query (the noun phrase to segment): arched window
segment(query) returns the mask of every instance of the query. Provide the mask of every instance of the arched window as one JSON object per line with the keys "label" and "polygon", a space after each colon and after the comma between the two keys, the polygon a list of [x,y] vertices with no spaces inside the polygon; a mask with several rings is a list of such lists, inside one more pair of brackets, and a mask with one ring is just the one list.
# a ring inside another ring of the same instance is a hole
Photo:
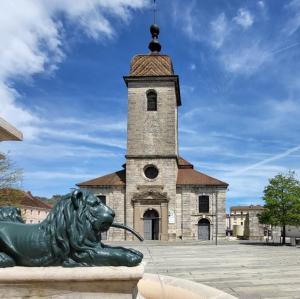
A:
{"label": "arched window", "polygon": [[208,213],[209,211],[209,196],[205,195],[201,195],[198,200],[199,202],[199,213]]}
{"label": "arched window", "polygon": [[157,94],[154,90],[150,90],[152,91],[147,92],[147,111],[157,111]]}

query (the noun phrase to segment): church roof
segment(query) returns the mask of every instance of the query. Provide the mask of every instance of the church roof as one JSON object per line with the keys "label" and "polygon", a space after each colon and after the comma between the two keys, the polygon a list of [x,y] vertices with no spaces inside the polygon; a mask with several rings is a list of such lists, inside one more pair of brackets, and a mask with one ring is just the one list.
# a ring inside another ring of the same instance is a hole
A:
{"label": "church roof", "polygon": [[[209,176],[193,169],[193,165],[189,162],[180,157],[178,159],[178,166],[177,185],[194,185],[215,186],[219,186],[226,187],[229,185],[224,182]],[[76,186],[83,187],[109,186],[125,186],[126,182],[126,169],[112,173],[84,182],[76,184],[78,185]]]}
{"label": "church roof", "polygon": [[198,171],[194,170],[194,165],[189,162],[181,157],[178,157],[178,166],[177,185],[195,185],[216,186],[228,187],[228,184],[215,178],[209,176],[205,174]]}
{"label": "church roof", "polygon": [[125,185],[126,179],[126,174],[125,170],[121,170],[119,171],[102,176],[91,180],[76,184],[77,186],[82,187],[86,187],[105,186],[120,186]]}
{"label": "church roof", "polygon": [[131,62],[130,71],[129,77],[130,76],[138,76],[136,77],[145,76],[173,76],[174,72],[172,62],[169,56],[165,55],[155,54],[151,54],[147,55],[138,55],[134,56]]}
{"label": "church roof", "polygon": [[181,157],[178,157],[178,168],[181,169],[186,168],[184,169],[192,168],[193,170],[194,166],[191,163],[185,160]]}
{"label": "church roof", "polygon": [[187,169],[178,169],[177,181],[177,185],[194,185],[215,186],[226,187],[229,185],[228,184],[224,182],[209,176],[205,174],[195,170],[191,168]]}

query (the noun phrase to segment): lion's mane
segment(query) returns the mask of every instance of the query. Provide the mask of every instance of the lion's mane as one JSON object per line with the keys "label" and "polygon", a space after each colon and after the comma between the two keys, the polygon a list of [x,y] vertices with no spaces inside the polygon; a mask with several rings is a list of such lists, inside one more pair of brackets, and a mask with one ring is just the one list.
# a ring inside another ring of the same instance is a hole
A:
{"label": "lion's mane", "polygon": [[[93,216],[90,214],[89,210],[91,207],[86,199],[87,195],[85,192],[82,192],[82,200],[79,201],[79,205],[75,208],[73,201],[71,200],[72,194],[69,194],[63,197],[53,208],[46,219],[42,223],[43,228],[50,239],[52,254],[57,258],[65,261],[70,258],[76,261],[80,259],[83,255],[90,254],[94,251],[93,248],[100,245],[99,241],[100,241],[99,237],[92,227],[91,220]],[[97,242],[86,238],[92,233],[94,233],[94,238]]]}

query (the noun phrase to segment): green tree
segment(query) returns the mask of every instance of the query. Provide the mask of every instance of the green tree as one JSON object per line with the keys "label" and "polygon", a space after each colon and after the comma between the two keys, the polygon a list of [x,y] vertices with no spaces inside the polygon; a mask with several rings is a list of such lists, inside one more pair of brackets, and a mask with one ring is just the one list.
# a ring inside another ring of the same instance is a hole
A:
{"label": "green tree", "polygon": [[286,232],[286,225],[300,225],[300,183],[295,177],[295,172],[290,171],[286,174],[278,174],[273,178],[269,180],[269,185],[265,186],[263,200],[265,201],[264,210],[259,216],[259,221],[264,224],[269,224],[273,226],[280,226],[282,229],[282,244],[285,244]]}
{"label": "green tree", "polygon": [[16,168],[7,155],[0,153],[0,205],[18,205],[19,201],[21,200],[23,193],[21,190],[19,190],[22,179],[22,171]]}

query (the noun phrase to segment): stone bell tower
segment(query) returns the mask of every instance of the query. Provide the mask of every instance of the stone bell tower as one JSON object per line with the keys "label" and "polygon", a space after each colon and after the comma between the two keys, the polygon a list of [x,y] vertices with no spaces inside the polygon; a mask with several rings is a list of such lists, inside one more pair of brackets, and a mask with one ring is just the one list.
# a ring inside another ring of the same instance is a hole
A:
{"label": "stone bell tower", "polygon": [[160,54],[161,46],[158,40],[159,28],[156,24],[149,27],[153,38],[149,45],[150,53],[145,55],[137,55],[132,58],[129,75],[124,77],[128,90],[128,129],[126,163],[126,213],[125,218],[128,225],[132,226],[147,239],[153,239],[168,240],[175,229],[174,224],[168,222],[168,213],[169,209],[175,210],[178,149],[178,120],[177,109],[181,104],[179,82],[178,76],[174,74],[172,62],[169,56]]}

